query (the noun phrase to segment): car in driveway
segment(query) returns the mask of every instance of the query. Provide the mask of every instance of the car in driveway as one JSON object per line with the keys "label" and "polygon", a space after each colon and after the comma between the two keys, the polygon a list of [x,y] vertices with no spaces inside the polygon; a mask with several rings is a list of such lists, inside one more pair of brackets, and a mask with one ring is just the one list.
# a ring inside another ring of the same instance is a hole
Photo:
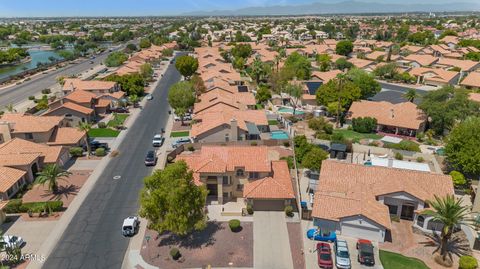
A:
{"label": "car in driveway", "polygon": [[17,247],[18,248],[22,247],[23,246],[25,242],[24,241],[21,237],[13,235],[3,235],[3,241],[6,247],[13,248]]}
{"label": "car in driveway", "polygon": [[147,95],[146,96],[146,100],[153,100],[153,95],[149,94]]}
{"label": "car in driveway", "polygon": [[317,243],[316,249],[317,253],[318,264],[320,268],[327,269],[333,269],[333,262],[331,253],[331,249],[329,244],[324,242],[319,242],[321,243]]}
{"label": "car in driveway", "polygon": [[356,247],[358,251],[358,256],[357,258],[359,263],[365,265],[370,266],[374,266],[375,264],[373,245],[371,241],[364,239],[359,239],[357,242]]}
{"label": "car in driveway", "polygon": [[317,241],[330,242],[334,242],[337,240],[336,233],[334,232],[323,232],[323,233],[318,229],[314,228],[307,230],[307,238]]}
{"label": "car in driveway", "polygon": [[177,140],[172,143],[172,147],[175,148],[176,148],[181,145],[191,143],[191,142],[190,138],[181,138]]}
{"label": "car in driveway", "polygon": [[113,108],[112,111],[112,112],[119,113],[129,113],[129,109],[125,107],[115,107],[117,108]]}
{"label": "car in driveway", "polygon": [[335,262],[335,266],[339,269],[349,269],[351,268],[351,264],[350,255],[349,253],[347,241],[339,239],[338,238],[334,245]]}
{"label": "car in driveway", "polygon": [[[188,113],[183,116],[183,120],[185,121],[189,121],[192,120],[192,115]],[[182,117],[178,116],[179,115],[174,115],[174,120],[177,121],[181,121],[182,119]]]}
{"label": "car in driveway", "polygon": [[152,145],[155,147],[161,147],[163,144],[165,139],[162,134],[158,134],[154,135],[154,136],[152,140]]}
{"label": "car in driveway", "polygon": [[145,163],[146,166],[155,166],[157,162],[157,158],[158,159],[154,150],[151,150],[147,152],[144,163]]}
{"label": "car in driveway", "polygon": [[140,224],[138,217],[134,216],[130,216],[126,218],[125,218],[122,225],[122,235],[127,236],[131,236],[135,235],[138,231],[139,227],[139,222]]}
{"label": "car in driveway", "polygon": [[[97,150],[95,149],[102,148],[106,150],[104,151],[108,151],[109,150],[109,146],[108,143],[102,142],[96,141],[98,140],[92,140],[94,141],[90,141],[90,148],[91,152],[95,152]],[[87,148],[86,145],[84,145],[83,148],[86,152]]]}

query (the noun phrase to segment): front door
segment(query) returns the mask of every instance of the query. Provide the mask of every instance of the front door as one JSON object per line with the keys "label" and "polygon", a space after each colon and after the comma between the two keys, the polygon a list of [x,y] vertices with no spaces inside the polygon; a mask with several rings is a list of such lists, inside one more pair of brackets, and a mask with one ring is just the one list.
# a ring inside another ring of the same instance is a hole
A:
{"label": "front door", "polygon": [[412,205],[402,205],[401,216],[402,219],[413,220],[414,212],[415,207]]}
{"label": "front door", "polygon": [[217,184],[207,184],[208,196],[212,196],[217,197],[218,195],[218,188]]}

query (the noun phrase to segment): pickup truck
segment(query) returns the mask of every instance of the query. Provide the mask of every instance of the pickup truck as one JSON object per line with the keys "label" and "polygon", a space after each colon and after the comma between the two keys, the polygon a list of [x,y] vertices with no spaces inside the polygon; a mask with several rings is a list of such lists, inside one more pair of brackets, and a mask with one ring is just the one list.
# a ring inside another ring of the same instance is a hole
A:
{"label": "pickup truck", "polygon": [[[99,148],[104,148],[106,151],[110,149],[109,148],[108,143],[100,142],[95,140],[90,142],[90,149],[92,152],[96,152],[94,151]],[[86,152],[87,149],[87,146],[85,145],[84,144],[83,148]]]}

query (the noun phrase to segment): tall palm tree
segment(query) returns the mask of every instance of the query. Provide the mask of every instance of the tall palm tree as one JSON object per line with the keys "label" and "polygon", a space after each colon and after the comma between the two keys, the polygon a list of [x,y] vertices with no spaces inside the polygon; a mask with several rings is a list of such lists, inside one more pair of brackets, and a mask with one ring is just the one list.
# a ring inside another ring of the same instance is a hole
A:
{"label": "tall palm tree", "polygon": [[38,184],[42,184],[43,185],[48,184],[48,189],[54,193],[58,192],[58,180],[63,179],[61,180],[66,180],[71,174],[70,172],[63,170],[56,164],[49,164],[44,167],[43,170],[37,173],[36,183]]}
{"label": "tall palm tree", "polygon": [[404,98],[408,100],[408,101],[413,103],[416,98],[419,97],[419,96],[415,89],[409,89],[403,96]]}
{"label": "tall palm tree", "polygon": [[452,195],[448,195],[443,197],[434,196],[434,200],[427,203],[433,208],[431,209],[423,210],[422,214],[432,216],[434,221],[437,221],[443,224],[443,226],[440,237],[440,246],[434,251],[436,252],[440,251],[440,255],[442,256],[443,260],[445,260],[448,253],[448,244],[453,234],[453,231],[455,227],[461,224],[468,225],[470,226],[472,223],[468,217],[468,208],[462,205],[462,199],[457,199]]}
{"label": "tall palm tree", "polygon": [[86,122],[81,122],[78,127],[78,128],[80,131],[84,131],[86,133],[85,137],[85,141],[87,149],[87,158],[91,157],[90,156],[90,151],[91,151],[89,135],[88,134],[91,129],[92,125]]}

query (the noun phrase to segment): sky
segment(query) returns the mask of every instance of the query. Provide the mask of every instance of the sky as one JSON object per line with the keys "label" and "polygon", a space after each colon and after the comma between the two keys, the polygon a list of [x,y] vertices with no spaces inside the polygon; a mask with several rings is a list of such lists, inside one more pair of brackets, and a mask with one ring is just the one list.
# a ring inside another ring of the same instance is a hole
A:
{"label": "sky", "polygon": [[[340,2],[344,0],[0,0],[0,17],[12,17],[73,16],[123,16],[176,15],[192,11],[228,10],[256,6],[283,5],[293,5],[310,3],[315,2]],[[356,0],[361,1],[392,3],[418,3],[418,0]],[[429,3],[450,2],[462,1],[463,2],[473,2],[478,0],[422,0],[421,2],[425,4]]]}

